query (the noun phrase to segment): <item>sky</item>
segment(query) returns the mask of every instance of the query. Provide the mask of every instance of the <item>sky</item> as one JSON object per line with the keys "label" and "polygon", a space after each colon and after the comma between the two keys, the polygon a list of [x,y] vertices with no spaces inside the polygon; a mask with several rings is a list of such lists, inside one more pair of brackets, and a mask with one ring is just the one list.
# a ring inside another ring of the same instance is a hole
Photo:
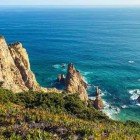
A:
{"label": "sky", "polygon": [[129,6],[136,5],[136,6],[140,5],[140,0],[0,0],[0,5],[55,5],[53,6],[60,5],[75,5],[79,6],[77,5],[81,6],[80,5],[84,6],[88,5],[89,6],[97,6],[95,5],[106,6],[111,5],[116,6],[120,5]]}

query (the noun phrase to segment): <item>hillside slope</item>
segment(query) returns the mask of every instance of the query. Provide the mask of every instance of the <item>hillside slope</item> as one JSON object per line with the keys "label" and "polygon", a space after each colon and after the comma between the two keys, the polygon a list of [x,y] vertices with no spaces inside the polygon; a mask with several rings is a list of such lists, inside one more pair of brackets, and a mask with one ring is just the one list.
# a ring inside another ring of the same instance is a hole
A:
{"label": "hillside slope", "polygon": [[125,123],[111,120],[105,115],[91,107],[91,103],[89,100],[89,106],[85,106],[84,102],[81,101],[76,94],[74,95],[66,95],[65,93],[61,94],[53,93],[40,93],[28,92],[24,93],[14,94],[8,90],[0,89],[0,139],[3,140],[9,139],[12,140],[22,140],[20,139],[27,140],[71,140],[80,140],[84,139],[91,140],[102,140],[106,139],[111,140],[139,140],[140,136],[140,124],[138,123],[129,121]]}

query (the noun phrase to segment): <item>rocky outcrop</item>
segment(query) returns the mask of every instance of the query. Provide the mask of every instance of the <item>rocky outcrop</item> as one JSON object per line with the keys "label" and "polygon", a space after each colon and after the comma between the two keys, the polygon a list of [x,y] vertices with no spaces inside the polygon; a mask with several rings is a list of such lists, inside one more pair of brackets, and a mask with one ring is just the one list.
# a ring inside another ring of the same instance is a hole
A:
{"label": "rocky outcrop", "polygon": [[0,39],[0,87],[11,90],[16,93],[30,90],[37,91],[45,91],[48,89],[40,87],[36,80],[36,79],[33,73],[30,68],[30,65],[28,55],[25,49],[23,48],[21,43],[17,43],[11,44],[8,46],[4,38],[4,37],[1,36]]}
{"label": "rocky outcrop", "polygon": [[100,96],[100,90],[97,86],[96,88],[96,94],[95,92],[96,96],[96,99],[94,100],[94,104],[93,104],[96,109],[100,110],[104,108],[104,105],[102,100]]}
{"label": "rocky outcrop", "polygon": [[88,100],[88,95],[86,90],[87,88],[87,83],[86,83],[78,70],[76,70],[73,64],[69,64],[68,66],[66,78],[66,91],[69,93],[73,93],[71,94],[78,93],[79,96],[81,100],[86,101]]}

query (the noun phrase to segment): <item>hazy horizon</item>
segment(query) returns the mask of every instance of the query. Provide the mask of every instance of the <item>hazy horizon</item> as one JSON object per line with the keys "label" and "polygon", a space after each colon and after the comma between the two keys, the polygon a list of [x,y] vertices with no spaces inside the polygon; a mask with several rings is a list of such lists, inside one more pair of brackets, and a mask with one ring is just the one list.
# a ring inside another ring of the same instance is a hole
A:
{"label": "hazy horizon", "polygon": [[24,7],[22,8],[26,7],[24,8],[29,7],[37,7],[44,8],[42,7],[47,8],[120,8],[118,7],[123,8],[129,8],[133,7],[131,8],[137,7],[135,8],[140,8],[140,5],[84,5],[86,6],[80,5],[0,5],[1,9],[3,7]]}
{"label": "hazy horizon", "polygon": [[100,7],[107,6],[114,6],[112,7],[125,6],[123,7],[128,6],[140,6],[140,0],[132,0],[134,1],[130,0],[105,0],[107,1],[99,0],[73,0],[69,1],[65,0],[36,0],[37,1],[31,0],[26,0],[22,1],[16,0],[1,0],[0,2],[0,6],[65,6],[63,7],[72,6],[85,7],[89,6],[92,7],[99,6],[97,7],[102,6]]}

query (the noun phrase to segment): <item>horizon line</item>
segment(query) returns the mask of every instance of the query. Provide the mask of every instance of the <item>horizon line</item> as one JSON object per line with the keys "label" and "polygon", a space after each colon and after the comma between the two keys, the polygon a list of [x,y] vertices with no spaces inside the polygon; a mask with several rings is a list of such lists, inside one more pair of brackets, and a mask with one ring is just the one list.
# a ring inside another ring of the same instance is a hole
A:
{"label": "horizon line", "polygon": [[86,7],[84,8],[88,7],[92,7],[90,8],[95,7],[140,7],[140,5],[134,5],[136,4],[132,5],[123,5],[125,4],[121,5],[18,5],[14,4],[16,5],[0,5],[0,7],[14,7],[18,6],[23,7],[65,7],[63,8],[67,7],[65,8],[70,7],[81,7],[83,8]]}

